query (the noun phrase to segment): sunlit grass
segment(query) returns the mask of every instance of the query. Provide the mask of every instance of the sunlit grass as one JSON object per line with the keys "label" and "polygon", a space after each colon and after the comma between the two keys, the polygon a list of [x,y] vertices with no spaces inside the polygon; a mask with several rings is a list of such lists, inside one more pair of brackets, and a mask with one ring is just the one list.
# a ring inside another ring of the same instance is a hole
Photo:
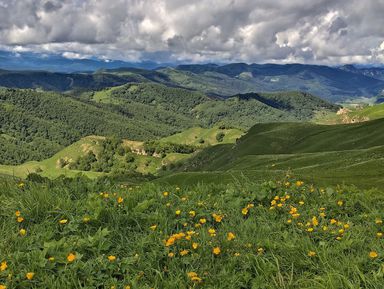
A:
{"label": "sunlit grass", "polygon": [[383,215],[384,195],[377,190],[363,191],[348,187],[320,188],[288,177],[280,181],[273,181],[262,184],[246,181],[230,185],[198,185],[190,187],[165,186],[152,184],[146,184],[139,187],[99,185],[93,182],[86,183],[80,180],[67,181],[65,186],[61,183],[42,184],[3,182],[0,188],[1,200],[0,226],[2,234],[0,245],[1,262],[0,283],[7,288],[130,288],[193,288],[382,288],[384,248],[383,229]]}

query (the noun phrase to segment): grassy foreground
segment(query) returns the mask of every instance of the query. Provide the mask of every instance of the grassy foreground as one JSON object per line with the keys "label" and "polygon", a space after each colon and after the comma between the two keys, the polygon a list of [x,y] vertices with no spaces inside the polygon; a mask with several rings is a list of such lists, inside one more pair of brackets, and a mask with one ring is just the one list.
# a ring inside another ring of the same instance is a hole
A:
{"label": "grassy foreground", "polygon": [[64,179],[45,184],[23,183],[2,180],[0,187],[0,225],[2,236],[0,243],[0,288],[229,288],[382,288],[384,273],[384,259],[383,218],[384,194],[377,190],[362,191],[349,187],[321,188],[288,178],[281,180],[258,184],[247,181],[223,185],[198,185],[190,187],[167,187],[150,183],[135,187],[106,185],[75,179]]}

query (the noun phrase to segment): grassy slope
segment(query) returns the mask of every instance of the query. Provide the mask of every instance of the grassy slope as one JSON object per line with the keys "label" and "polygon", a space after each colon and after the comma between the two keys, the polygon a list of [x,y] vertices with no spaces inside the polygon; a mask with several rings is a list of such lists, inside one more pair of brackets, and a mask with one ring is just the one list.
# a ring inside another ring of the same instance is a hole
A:
{"label": "grassy slope", "polygon": [[80,173],[85,175],[91,178],[95,178],[102,175],[101,173],[91,172],[81,172],[58,167],[57,162],[60,158],[64,158],[75,159],[80,156],[84,154],[86,148],[90,148],[95,149],[97,146],[97,140],[100,137],[93,136],[89,136],[84,138],[77,142],[65,148],[50,158],[40,162],[34,161],[25,163],[21,165],[15,166],[0,165],[0,174],[16,176],[17,177],[24,178],[30,173],[36,172],[37,168],[43,170],[40,174],[43,176],[51,178],[55,178],[61,175],[72,177]]}
{"label": "grassy slope", "polygon": [[[96,136],[88,136],[73,144],[65,148],[50,158],[40,162],[34,161],[15,166],[5,165],[0,165],[0,174],[9,175],[17,177],[24,178],[30,173],[34,172],[38,169],[43,169],[41,175],[51,178],[55,178],[61,175],[65,175],[69,177],[74,176],[80,172],[63,168],[57,167],[57,161],[62,158],[66,158],[74,160],[83,155],[90,150],[92,150],[97,153],[98,147],[98,140],[103,138]],[[216,135],[219,132],[223,132],[227,135],[224,138],[223,143],[234,143],[236,139],[242,135],[242,131],[235,129],[230,129],[222,130],[218,128],[213,128],[207,129],[198,127],[189,129],[184,132],[160,139],[160,142],[167,142],[185,144],[198,145],[198,140],[203,139],[206,141],[204,146],[217,144]],[[191,154],[186,154],[170,153],[163,159],[151,156],[135,155],[135,165],[138,167],[136,171],[145,174],[150,173],[155,175],[163,165],[167,165],[190,158]],[[124,140],[123,144],[133,150],[143,150],[143,142]],[[93,172],[82,172],[90,178],[95,178],[104,174]]]}
{"label": "grassy slope", "polygon": [[[0,243],[0,262],[7,262],[7,268],[0,273],[0,284],[12,288],[124,288],[128,285],[136,289],[161,288],[261,288],[265,289],[286,288],[319,289],[360,288],[382,288],[384,248],[384,243],[376,234],[383,231],[383,215],[384,195],[379,190],[363,191],[345,187],[324,189],[307,185],[295,185],[295,180],[285,179],[280,182],[271,182],[263,185],[253,182],[240,182],[229,186],[221,185],[196,186],[189,188],[148,184],[133,188],[110,186],[99,187],[77,181],[45,185],[27,184],[21,189],[17,183],[0,182],[0,225],[2,236]],[[195,284],[188,275],[191,271],[196,273],[201,284]],[[24,222],[18,224],[15,215],[19,209]],[[35,273],[31,282],[25,278],[27,272]],[[292,206],[298,210],[297,218],[292,217]],[[224,216],[220,222],[215,221],[213,214]],[[72,262],[66,260],[70,253],[77,258]],[[18,232],[22,228],[26,230],[26,236],[20,236]],[[178,234],[175,242],[163,243]],[[215,247],[221,249],[218,255],[212,254]],[[201,218],[207,219],[205,225],[198,224]],[[213,237],[207,230],[211,228],[216,229]],[[377,258],[369,258],[372,251],[377,253]],[[276,197],[278,206],[270,207]],[[228,233],[232,233],[234,238],[228,241]],[[116,256],[115,260],[109,261],[107,256]],[[63,219],[67,220],[66,225],[58,222]],[[163,191],[168,191],[169,195],[164,198]],[[197,249],[192,248],[193,243],[197,243]],[[195,217],[190,215],[189,211],[194,211]],[[241,212],[246,207],[246,216]],[[174,213],[180,209],[179,217]]]}
{"label": "grassy slope", "polygon": [[158,181],[180,184],[185,183],[214,181],[231,182],[235,178],[244,175],[253,179],[266,179],[283,175],[287,170],[291,170],[302,178],[324,184],[330,183],[335,184],[345,182],[350,182],[367,187],[384,185],[384,182],[381,177],[384,173],[382,163],[384,156],[384,148],[383,119],[359,124],[349,125],[326,126],[311,124],[259,124],[252,128],[236,145],[222,145],[210,148],[198,154],[183,166],[181,170],[189,170],[194,172],[179,173],[164,177]]}
{"label": "grassy slope", "polygon": [[175,143],[179,144],[200,145],[199,140],[204,140],[204,145],[217,145],[218,143],[216,137],[218,133],[224,133],[225,135],[222,143],[235,143],[236,139],[240,137],[244,133],[238,129],[220,129],[216,127],[207,129],[208,128],[194,127],[196,128],[191,128],[184,131],[180,133],[167,137],[161,139],[160,141],[163,142]]}
{"label": "grassy slope", "polygon": [[345,122],[359,121],[363,121],[379,119],[384,117],[384,104],[377,104],[379,105],[374,105],[362,108],[348,108],[350,111],[343,115],[339,115],[331,113],[325,115],[321,115],[315,119],[316,122],[326,124],[339,124]]}

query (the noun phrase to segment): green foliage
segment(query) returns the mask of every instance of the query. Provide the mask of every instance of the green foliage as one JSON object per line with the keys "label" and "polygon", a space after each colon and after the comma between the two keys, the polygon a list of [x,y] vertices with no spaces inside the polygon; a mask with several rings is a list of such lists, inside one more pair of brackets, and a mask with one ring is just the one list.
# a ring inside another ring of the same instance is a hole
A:
{"label": "green foliage", "polygon": [[156,154],[161,155],[172,153],[189,154],[195,152],[196,148],[193,146],[184,144],[170,143],[154,141],[144,142],[144,149],[147,154],[150,155]]}
{"label": "green foliage", "polygon": [[[383,216],[384,194],[378,190],[364,191],[345,186],[321,188],[288,179],[263,183],[238,180],[230,185],[196,185],[189,187],[162,186],[149,183],[141,186],[125,186],[110,184],[106,181],[90,182],[83,178],[71,179],[62,178],[54,182],[48,181],[41,183],[28,182],[24,184],[2,181],[0,185],[0,226],[2,233],[0,244],[0,262],[6,262],[6,268],[0,272],[0,284],[12,288],[127,288],[207,288],[381,288],[384,245],[377,233],[383,232]],[[18,224],[15,214],[18,210],[24,220]],[[35,273],[31,281],[25,277],[28,272]],[[215,247],[220,248],[220,253],[216,255],[212,252]],[[299,215],[295,216],[292,208],[296,208]],[[26,230],[24,235],[20,235],[20,229]],[[199,219],[206,219],[204,225]],[[192,276],[198,277],[194,282]]]}
{"label": "green foliage", "polygon": [[111,111],[107,105],[86,103],[75,100],[69,97],[52,93],[7,89],[9,90],[0,90],[0,164],[18,164],[32,159],[39,160],[49,157],[59,150],[85,136],[91,135],[116,136],[131,139],[150,139],[157,135],[167,135],[173,131],[173,127],[139,119],[133,120],[118,112]]}
{"label": "green foliage", "polygon": [[221,132],[220,132],[216,135],[216,139],[219,143],[223,142],[225,135],[225,133]]}
{"label": "green foliage", "polygon": [[290,170],[302,178],[309,181],[323,184],[349,182],[366,187],[381,186],[383,182],[381,176],[384,172],[380,164],[384,155],[384,119],[350,125],[338,125],[330,126],[305,123],[281,123],[259,124],[250,129],[248,133],[238,140],[235,146],[228,144],[219,145],[207,148],[185,161],[176,171],[185,171],[196,172],[192,174],[185,173],[164,177],[163,181],[178,184],[195,180],[231,182],[236,177],[244,175],[250,178],[261,180],[277,176],[285,171]]}
{"label": "green foliage", "polygon": [[[240,95],[227,99],[212,99],[199,92],[150,83],[130,84],[95,93],[86,94],[80,97],[28,90],[0,89],[0,164],[20,164],[30,160],[41,160],[48,157],[85,136],[93,135],[112,136],[133,140],[151,140],[170,135],[194,126],[211,127],[218,125],[225,127],[237,127],[246,129],[258,122],[298,120],[310,120],[318,110],[332,111],[337,107],[307,94],[297,93],[257,94]],[[211,141],[202,136],[205,144],[212,144]],[[103,97],[95,97],[102,93]],[[120,155],[125,153],[120,149]]]}

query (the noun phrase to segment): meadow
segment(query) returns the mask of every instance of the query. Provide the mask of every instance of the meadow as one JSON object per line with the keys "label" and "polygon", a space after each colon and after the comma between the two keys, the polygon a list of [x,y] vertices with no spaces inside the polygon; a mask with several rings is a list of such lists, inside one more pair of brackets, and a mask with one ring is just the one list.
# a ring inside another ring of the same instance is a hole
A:
{"label": "meadow", "polygon": [[261,183],[240,180],[229,185],[197,185],[185,187],[167,186],[150,183],[137,186],[115,185],[81,179],[64,179],[45,183],[19,182],[11,179],[2,181],[0,189],[0,226],[2,234],[0,245],[0,288],[229,288],[381,288],[384,272],[383,212],[384,194],[376,189],[362,191],[354,187],[318,187],[286,175],[283,179]]}

